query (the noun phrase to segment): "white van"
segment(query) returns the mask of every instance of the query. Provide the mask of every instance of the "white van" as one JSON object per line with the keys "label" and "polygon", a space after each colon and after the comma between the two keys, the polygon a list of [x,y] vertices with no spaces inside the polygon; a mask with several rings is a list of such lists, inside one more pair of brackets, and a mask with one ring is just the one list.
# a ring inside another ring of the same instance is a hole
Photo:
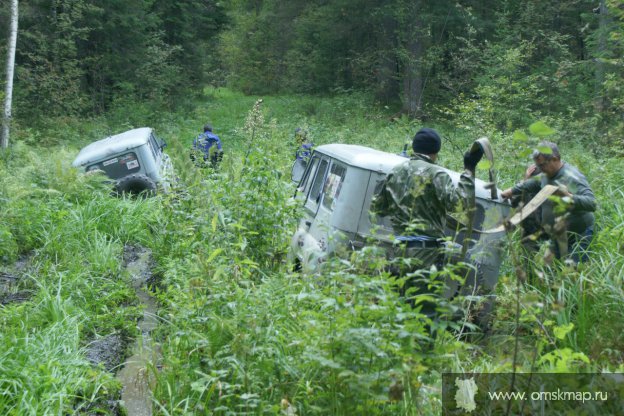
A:
{"label": "white van", "polygon": [[[357,145],[339,144],[329,144],[317,147],[306,166],[297,161],[293,167],[293,181],[299,183],[295,198],[303,204],[303,215],[292,238],[289,257],[294,267],[306,272],[314,272],[328,257],[343,248],[357,250],[373,239],[381,245],[392,245],[394,234],[389,218],[372,219],[369,211],[372,197],[379,192],[386,175],[395,167],[410,160],[405,157]],[[469,261],[477,267],[480,283],[492,290],[497,282],[501,258],[501,245],[505,232],[485,233],[479,232],[500,224],[510,211],[510,205],[503,201],[496,186],[476,178],[475,184],[476,198],[476,212],[473,227],[473,241],[468,251]],[[448,234],[457,245],[463,244],[464,236],[449,229]],[[457,185],[460,174],[451,170],[446,170]]]}
{"label": "white van", "polygon": [[152,194],[159,190],[165,192],[170,190],[174,172],[171,160],[163,150],[167,144],[156,136],[152,128],[143,127],[110,136],[92,143],[83,148],[72,163],[74,167],[80,168],[87,172],[95,170],[103,171],[107,176],[115,181],[115,191],[120,194],[124,193],[137,194],[144,192]]}

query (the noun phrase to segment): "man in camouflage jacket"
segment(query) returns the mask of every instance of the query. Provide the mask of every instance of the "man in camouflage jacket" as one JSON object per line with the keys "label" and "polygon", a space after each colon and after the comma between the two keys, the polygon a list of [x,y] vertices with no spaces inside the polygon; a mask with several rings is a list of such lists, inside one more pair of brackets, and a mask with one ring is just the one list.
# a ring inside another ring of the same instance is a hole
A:
{"label": "man in camouflage jacket", "polygon": [[570,259],[576,263],[587,260],[587,249],[593,237],[594,215],[596,208],[595,197],[585,176],[575,167],[562,161],[559,150],[557,145],[551,142],[542,142],[533,154],[535,166],[541,170],[542,174],[526,180],[504,191],[501,196],[506,199],[525,193],[535,193],[547,185],[554,185],[560,188],[555,195],[561,197],[560,201],[547,200],[542,206],[541,219],[541,225],[551,238],[551,247],[558,258],[566,257],[566,253],[570,253]]}
{"label": "man in camouflage jacket", "polygon": [[[403,257],[408,257],[417,261],[416,268],[427,269],[441,259],[441,241],[444,237],[448,214],[465,211],[474,206],[475,191],[474,184],[474,174],[476,166],[483,155],[482,149],[464,155],[465,172],[461,175],[458,185],[454,185],[447,171],[435,163],[441,148],[441,138],[434,129],[424,128],[417,132],[412,141],[413,154],[409,162],[398,166],[390,173],[372,204],[371,210],[378,216],[389,216],[398,240],[412,240],[398,247],[403,250]],[[391,257],[401,254],[395,251]]]}

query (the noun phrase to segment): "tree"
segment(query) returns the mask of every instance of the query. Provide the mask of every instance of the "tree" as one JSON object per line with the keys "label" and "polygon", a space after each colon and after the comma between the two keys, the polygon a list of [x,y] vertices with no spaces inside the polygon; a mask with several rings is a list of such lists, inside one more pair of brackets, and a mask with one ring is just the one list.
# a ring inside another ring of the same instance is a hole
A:
{"label": "tree", "polygon": [[609,18],[606,0],[600,0],[599,6],[593,11],[599,15],[599,26],[597,32],[598,42],[596,53],[596,71],[595,69],[596,82],[595,105],[598,112],[601,114],[606,106],[605,97],[603,90],[603,85],[605,81],[605,65],[604,60],[607,56],[608,52],[607,47],[607,37],[609,33]]}
{"label": "tree", "polygon": [[429,35],[430,31],[423,14],[423,6],[420,2],[406,1],[399,5],[397,19],[402,30],[398,31],[398,46],[396,50],[400,71],[399,75],[403,85],[402,95],[403,110],[411,117],[420,115],[422,108],[422,100],[426,78],[425,74],[427,67],[423,58],[431,39]]}
{"label": "tree", "polygon": [[79,46],[89,35],[92,25],[89,20],[93,7],[84,0],[32,0],[22,4],[20,20],[20,46],[16,58],[20,68],[16,75],[16,82],[20,88],[16,92],[16,103],[24,103],[18,107],[17,117],[35,119],[43,115],[68,115],[81,113],[88,102],[84,88],[85,66],[89,59],[80,52]]}
{"label": "tree", "polygon": [[178,0],[174,2],[167,0],[154,0],[151,10],[159,19],[161,23],[159,27],[162,31],[164,43],[179,51],[173,57],[173,63],[179,68],[177,77],[184,93],[191,91],[203,91],[196,86],[212,81],[210,74],[214,72],[218,66],[218,60],[215,52],[216,48],[216,36],[227,21],[224,9],[220,2],[213,0]]}
{"label": "tree", "polygon": [[7,148],[9,141],[9,130],[11,117],[13,80],[16,43],[17,38],[18,20],[18,0],[11,0],[10,32],[7,51],[7,61],[6,78],[5,93],[4,112],[1,136],[0,137],[0,144],[1,148]]}
{"label": "tree", "polygon": [[216,72],[214,39],[226,21],[221,2],[214,0],[182,0],[174,2],[159,0],[33,0],[22,3],[20,13],[20,45],[16,58],[19,70],[15,75],[16,87],[14,101],[25,105],[16,106],[16,117],[38,120],[42,115],[80,115],[105,112],[114,101],[146,101],[158,107],[177,105],[175,99],[186,99],[190,93],[203,91],[202,86],[209,81],[209,75]]}

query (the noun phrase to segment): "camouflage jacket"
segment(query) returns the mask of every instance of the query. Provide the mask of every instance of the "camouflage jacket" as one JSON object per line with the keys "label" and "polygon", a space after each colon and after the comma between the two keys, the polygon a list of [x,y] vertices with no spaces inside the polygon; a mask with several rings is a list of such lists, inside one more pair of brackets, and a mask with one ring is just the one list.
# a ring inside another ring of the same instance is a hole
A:
{"label": "camouflage jacket", "polygon": [[471,174],[467,172],[461,175],[458,185],[456,186],[446,170],[432,161],[426,156],[417,154],[412,157],[409,162],[395,167],[387,177],[380,192],[375,198],[371,207],[371,211],[380,216],[390,216],[394,231],[396,235],[423,235],[435,238],[444,238],[448,214],[465,212],[465,207],[474,205],[475,192],[474,187],[474,180]]}
{"label": "camouflage jacket", "polygon": [[[596,209],[596,204],[595,197],[586,178],[578,169],[571,165],[565,163],[553,178],[548,178],[544,173],[537,176],[526,180],[518,184],[512,188],[512,195],[519,195],[525,193],[535,193],[548,184],[557,186],[562,185],[566,186],[569,192],[573,193],[572,204],[568,207],[566,220],[567,230],[579,234],[583,234],[587,228],[593,227],[594,221],[594,215],[593,213]],[[543,226],[551,226],[554,224],[556,215],[555,210],[555,202],[548,200],[542,206],[542,215],[541,222]]]}

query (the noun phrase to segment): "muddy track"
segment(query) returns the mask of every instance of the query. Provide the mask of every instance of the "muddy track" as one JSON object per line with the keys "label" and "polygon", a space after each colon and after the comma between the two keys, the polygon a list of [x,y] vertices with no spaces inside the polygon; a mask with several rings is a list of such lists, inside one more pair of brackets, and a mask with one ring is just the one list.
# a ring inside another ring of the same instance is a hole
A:
{"label": "muddy track", "polygon": [[109,401],[106,405],[111,415],[142,416],[152,416],[152,397],[151,392],[154,381],[154,375],[160,359],[160,352],[157,344],[152,341],[151,332],[157,327],[157,305],[148,290],[148,284],[153,283],[155,279],[151,272],[152,264],[151,252],[144,247],[128,245],[124,247],[122,263],[123,269],[122,274],[129,279],[134,289],[143,311],[143,317],[136,323],[139,330],[139,336],[133,340],[119,334],[111,334],[97,339],[90,342],[87,351],[87,359],[95,365],[102,364],[107,371],[115,373],[122,386],[121,396],[114,400]]}
{"label": "muddy track", "polygon": [[134,289],[143,309],[143,315],[137,324],[139,331],[139,335],[132,349],[132,355],[124,362],[122,367],[117,374],[117,379],[122,383],[122,405],[126,411],[128,416],[152,416],[152,396],[151,391],[155,381],[155,376],[161,356],[159,345],[152,340],[151,333],[158,325],[157,304],[148,291],[147,284],[152,278],[151,265],[151,253],[148,249],[137,246],[125,246],[124,251],[124,260],[125,270],[131,280]]}
{"label": "muddy track", "polygon": [[[122,386],[121,397],[110,397],[96,405],[101,410],[105,408],[108,415],[145,416],[152,416],[152,389],[161,356],[159,345],[152,340],[151,333],[158,325],[156,302],[149,293],[148,286],[158,286],[157,277],[152,275],[152,260],[150,250],[140,246],[128,246],[124,246],[122,275],[128,277],[136,294],[143,312],[143,317],[136,323],[140,333],[135,341],[119,334],[112,334],[89,341],[86,350],[86,357],[94,366],[101,365],[109,372],[115,373]],[[0,268],[0,305],[29,301],[36,291],[27,275],[37,275],[34,259],[36,254],[32,253],[20,257],[17,262],[7,267]],[[85,408],[81,414],[90,414],[90,408]]]}

